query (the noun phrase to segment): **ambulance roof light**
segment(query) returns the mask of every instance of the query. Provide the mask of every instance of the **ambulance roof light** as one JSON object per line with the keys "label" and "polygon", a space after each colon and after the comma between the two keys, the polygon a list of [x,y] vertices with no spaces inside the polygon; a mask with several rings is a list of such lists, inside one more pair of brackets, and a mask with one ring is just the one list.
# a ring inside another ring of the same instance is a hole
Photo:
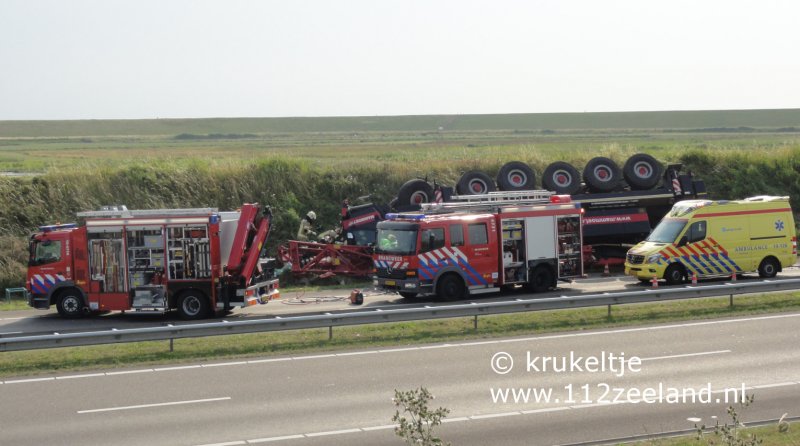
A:
{"label": "ambulance roof light", "polygon": [[560,204],[571,203],[571,196],[569,195],[551,195],[550,198],[550,202]]}

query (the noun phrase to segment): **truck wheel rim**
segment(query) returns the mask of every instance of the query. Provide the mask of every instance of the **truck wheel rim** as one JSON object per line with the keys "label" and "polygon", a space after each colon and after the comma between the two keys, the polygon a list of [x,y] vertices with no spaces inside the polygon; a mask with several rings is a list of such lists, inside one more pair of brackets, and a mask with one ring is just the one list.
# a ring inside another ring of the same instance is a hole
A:
{"label": "truck wheel rim", "polygon": [[553,173],[553,177],[554,183],[559,186],[564,187],[569,186],[572,182],[572,176],[567,172],[563,170],[559,170]]}
{"label": "truck wheel rim", "polygon": [[608,166],[603,165],[599,165],[593,169],[594,177],[599,180],[603,182],[607,182],[611,180],[613,176],[611,170]]}
{"label": "truck wheel rim", "polygon": [[72,296],[71,296],[64,298],[63,305],[64,309],[69,313],[74,313],[78,311],[79,309],[79,304],[77,298]]}
{"label": "truck wheel rim", "polygon": [[635,164],[633,169],[634,173],[638,178],[645,179],[649,179],[653,174],[653,167],[648,162],[640,161]]}
{"label": "truck wheel rim", "polygon": [[412,194],[410,200],[412,205],[413,204],[420,204],[429,202],[429,198],[428,198],[427,194],[421,191],[417,191]]}
{"label": "truck wheel rim", "polygon": [[487,192],[488,188],[487,184],[483,181],[478,179],[474,179],[469,184],[469,188],[473,193],[478,194],[482,194]]}
{"label": "truck wheel rim", "polygon": [[513,170],[507,174],[507,178],[510,184],[515,187],[521,187],[526,184],[528,179],[526,174],[519,170]]}
{"label": "truck wheel rim", "polygon": [[190,315],[194,315],[198,313],[200,309],[200,303],[198,298],[192,296],[184,299],[182,306],[185,314]]}

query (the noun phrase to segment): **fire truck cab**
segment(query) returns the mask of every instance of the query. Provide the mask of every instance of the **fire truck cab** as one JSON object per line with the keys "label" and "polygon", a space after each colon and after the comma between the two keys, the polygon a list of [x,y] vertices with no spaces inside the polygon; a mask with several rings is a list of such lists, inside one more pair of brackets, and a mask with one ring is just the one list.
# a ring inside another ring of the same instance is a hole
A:
{"label": "fire truck cab", "polygon": [[258,204],[246,204],[237,212],[219,212],[212,208],[190,209],[128,210],[124,207],[79,213],[78,217],[85,218],[85,225],[70,224],[43,226],[30,238],[30,257],[26,283],[29,293],[29,306],[46,310],[53,304],[63,317],[77,317],[89,312],[117,311],[164,312],[175,308],[183,319],[200,319],[218,311],[264,302],[278,293],[278,282],[266,271],[261,252],[270,228],[271,214],[263,212]]}
{"label": "fire truck cab", "polygon": [[374,258],[374,285],[379,288],[395,291],[406,298],[423,294],[434,294],[445,300],[455,300],[474,294],[522,285],[537,293],[555,287],[558,280],[580,277],[582,273],[581,207],[567,196],[555,195],[546,191],[496,192],[483,195],[455,196],[451,202],[425,205],[420,213],[388,214],[387,220],[379,223]]}

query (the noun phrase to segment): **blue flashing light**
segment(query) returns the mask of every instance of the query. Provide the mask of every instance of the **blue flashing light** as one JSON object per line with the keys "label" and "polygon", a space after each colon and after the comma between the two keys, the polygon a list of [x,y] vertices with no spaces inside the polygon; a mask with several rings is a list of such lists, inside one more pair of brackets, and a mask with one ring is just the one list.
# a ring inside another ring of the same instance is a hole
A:
{"label": "blue flashing light", "polygon": [[396,220],[400,219],[413,220],[422,220],[427,216],[424,214],[414,214],[392,213],[386,213],[386,220]]}
{"label": "blue flashing light", "polygon": [[69,223],[67,224],[61,224],[41,226],[39,228],[40,231],[45,233],[50,232],[57,230],[68,229],[72,229],[77,228],[77,223]]}
{"label": "blue flashing light", "polygon": [[218,214],[214,214],[209,217],[209,223],[211,224],[215,224],[219,223],[220,219],[219,215]]}

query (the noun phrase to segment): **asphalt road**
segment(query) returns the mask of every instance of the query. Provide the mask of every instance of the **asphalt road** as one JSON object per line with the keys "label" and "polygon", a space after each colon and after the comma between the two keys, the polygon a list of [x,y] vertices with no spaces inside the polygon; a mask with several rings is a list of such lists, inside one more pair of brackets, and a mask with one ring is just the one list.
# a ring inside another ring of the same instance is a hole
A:
{"label": "asphalt road", "polygon": [[[400,445],[391,428],[393,390],[426,386],[436,397],[433,403],[452,410],[438,434],[455,445],[539,445],[562,444],[692,428],[695,422],[714,424],[714,415],[725,421],[725,404],[714,402],[724,394],[714,393],[710,404],[669,402],[635,403],[613,390],[606,397],[613,405],[600,401],[606,387],[642,392],[662,386],[668,396],[671,388],[740,388],[744,383],[756,397],[755,404],[743,411],[744,421],[779,418],[783,413],[800,414],[800,313],[781,314],[598,331],[581,331],[529,337],[403,347],[224,363],[200,363],[171,367],[113,370],[69,376],[5,379],[0,386],[0,444],[19,445],[158,445],[255,444],[264,442],[292,445]],[[506,388],[552,389],[549,402],[494,402],[491,391]],[[626,363],[625,375],[610,355],[623,356],[630,360],[635,356],[642,360]],[[491,362],[506,352],[514,362],[510,371],[508,358]],[[568,370],[576,356],[579,369]],[[606,358],[606,370],[599,370],[601,358]],[[572,401],[567,389],[572,384]]]}
{"label": "asphalt road", "polygon": [[[249,318],[265,318],[281,315],[316,314],[373,309],[404,308],[428,305],[446,305],[447,303],[437,302],[428,297],[405,299],[395,294],[386,294],[364,289],[364,304],[360,306],[350,305],[348,298],[350,290],[329,290],[325,291],[283,293],[281,299],[266,304],[236,310],[224,319],[237,320]],[[29,310],[0,312],[0,336],[12,336],[97,330],[118,329],[193,323],[179,320],[174,312],[164,315],[158,315],[115,312],[103,315],[72,320],[62,319],[52,306],[49,311]],[[531,297],[551,297],[565,295],[591,294],[605,292],[640,290],[649,286],[623,275],[603,277],[599,274],[594,274],[588,278],[577,280],[572,283],[560,283],[558,289],[547,293],[529,294],[520,289],[515,292],[483,294],[471,297],[467,302],[488,302]],[[800,268],[792,267],[779,274],[776,280],[800,277]],[[720,284],[724,279],[701,281],[700,285]],[[742,280],[758,280],[758,275],[751,274],[743,276]]]}

